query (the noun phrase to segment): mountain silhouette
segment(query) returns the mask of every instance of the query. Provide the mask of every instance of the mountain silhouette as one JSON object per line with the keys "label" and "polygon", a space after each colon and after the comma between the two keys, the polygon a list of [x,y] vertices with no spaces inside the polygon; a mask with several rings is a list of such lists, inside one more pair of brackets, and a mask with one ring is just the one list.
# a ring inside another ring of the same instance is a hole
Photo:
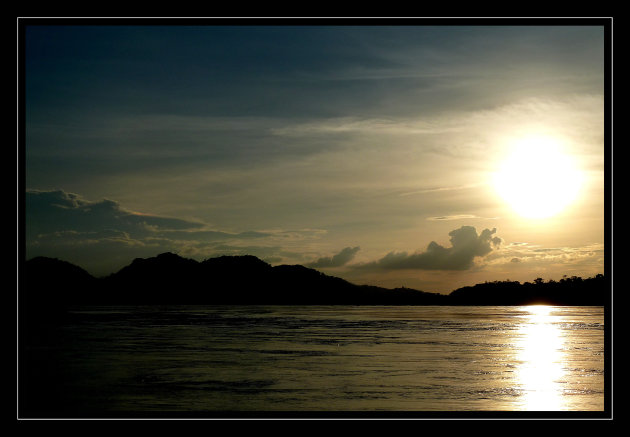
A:
{"label": "mountain silhouette", "polygon": [[53,258],[37,257],[26,262],[25,267],[24,286],[20,294],[21,303],[33,308],[38,306],[51,308],[78,303],[86,303],[90,294],[98,288],[98,280],[83,269],[68,262]]}
{"label": "mountain silhouette", "polygon": [[52,308],[74,304],[131,304],[135,305],[158,304],[162,305],[181,304],[281,304],[304,305],[312,304],[329,305],[341,304],[350,305],[372,304],[381,305],[523,305],[535,303],[545,303],[559,305],[605,305],[605,283],[603,275],[585,279],[573,277],[545,283],[539,278],[532,283],[521,284],[513,281],[493,282],[457,289],[447,295],[404,288],[389,289],[375,286],[357,285],[300,265],[286,265],[272,266],[254,256],[221,256],[200,262],[168,252],[146,259],[138,258],[117,272],[102,278],[95,278],[81,268],[57,259],[41,257],[33,258],[25,263],[25,289],[21,298],[28,308]]}

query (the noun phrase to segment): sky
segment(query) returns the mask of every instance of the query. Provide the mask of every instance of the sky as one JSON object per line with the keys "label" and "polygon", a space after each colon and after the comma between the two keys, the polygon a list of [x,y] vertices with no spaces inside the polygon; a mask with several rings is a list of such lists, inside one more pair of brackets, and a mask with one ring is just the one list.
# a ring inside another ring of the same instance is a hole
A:
{"label": "sky", "polygon": [[356,283],[447,293],[459,287],[497,280],[561,279],[564,275],[587,277],[604,272],[605,186],[605,35],[602,23],[503,24],[497,23],[433,24],[359,23],[242,22],[209,23],[65,22],[27,22],[23,28],[23,161],[25,256],[51,256],[77,264],[97,277],[113,273],[135,259],[171,252],[199,261],[221,255],[254,255],[271,264],[302,264]]}

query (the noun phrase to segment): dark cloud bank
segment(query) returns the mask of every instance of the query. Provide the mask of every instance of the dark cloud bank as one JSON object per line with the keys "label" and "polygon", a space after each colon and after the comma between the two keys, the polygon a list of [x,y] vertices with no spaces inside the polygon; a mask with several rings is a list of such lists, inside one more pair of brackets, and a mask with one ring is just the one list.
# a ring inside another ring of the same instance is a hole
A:
{"label": "dark cloud bank", "polygon": [[204,224],[178,219],[147,215],[124,210],[117,202],[107,199],[95,202],[89,201],[76,194],[66,192],[62,190],[48,191],[27,190],[25,198],[25,215],[28,235],[36,235],[62,231],[89,232],[110,229],[137,234],[143,234],[152,230],[187,230],[200,229]]}
{"label": "dark cloud bank", "polygon": [[444,247],[433,241],[428,246],[425,252],[412,254],[405,252],[391,252],[379,260],[374,262],[357,265],[356,268],[363,269],[381,269],[385,270],[406,269],[441,270],[465,270],[471,268],[474,258],[484,256],[500,245],[502,239],[493,236],[496,232],[496,228],[491,230],[485,229],[478,235],[474,226],[463,226],[450,232],[451,247]]}
{"label": "dark cloud bank", "polygon": [[183,247],[210,250],[216,245],[232,240],[251,240],[265,237],[270,234],[253,231],[231,233],[207,229],[206,224],[176,218],[148,215],[126,210],[113,200],[88,201],[79,195],[61,190],[47,191],[27,190],[25,194],[25,233],[27,257],[40,256],[56,257],[73,262],[98,274],[107,274],[136,257],[154,256],[158,253],[169,251],[178,251]]}
{"label": "dark cloud bank", "polygon": [[27,241],[49,235],[72,234],[76,236],[82,235],[91,237],[108,236],[114,233],[122,233],[132,238],[143,238],[149,236],[166,235],[174,239],[195,239],[207,242],[223,240],[227,238],[252,239],[269,236],[269,234],[255,231],[246,231],[237,234],[205,229],[206,224],[181,219],[144,214],[125,210],[117,202],[107,199],[95,202],[86,200],[79,195],[61,190],[51,191],[27,190],[25,200],[25,214]]}

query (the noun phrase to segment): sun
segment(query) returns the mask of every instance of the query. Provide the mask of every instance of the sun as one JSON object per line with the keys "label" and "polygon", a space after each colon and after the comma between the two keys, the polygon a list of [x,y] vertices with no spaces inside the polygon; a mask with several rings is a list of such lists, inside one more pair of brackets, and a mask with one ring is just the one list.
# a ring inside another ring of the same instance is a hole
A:
{"label": "sun", "polygon": [[559,140],[555,138],[546,136],[531,136],[515,142],[511,151],[494,174],[493,183],[496,191],[505,202],[510,205],[515,212],[524,218],[541,219],[557,215],[577,199],[582,185],[583,175],[572,156],[564,151]]}

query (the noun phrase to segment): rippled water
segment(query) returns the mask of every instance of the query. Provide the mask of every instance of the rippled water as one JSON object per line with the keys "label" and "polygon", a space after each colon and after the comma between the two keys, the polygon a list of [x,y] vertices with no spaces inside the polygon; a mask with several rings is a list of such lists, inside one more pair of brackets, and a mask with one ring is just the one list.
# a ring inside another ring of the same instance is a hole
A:
{"label": "rippled water", "polygon": [[70,339],[54,356],[64,371],[64,391],[68,404],[96,415],[120,412],[143,413],[247,411],[366,411],[602,411],[604,407],[604,313],[602,307],[549,307],[331,306],[301,307],[286,306],[220,307],[102,307],[95,309],[75,309],[71,325],[64,327],[64,338]]}

